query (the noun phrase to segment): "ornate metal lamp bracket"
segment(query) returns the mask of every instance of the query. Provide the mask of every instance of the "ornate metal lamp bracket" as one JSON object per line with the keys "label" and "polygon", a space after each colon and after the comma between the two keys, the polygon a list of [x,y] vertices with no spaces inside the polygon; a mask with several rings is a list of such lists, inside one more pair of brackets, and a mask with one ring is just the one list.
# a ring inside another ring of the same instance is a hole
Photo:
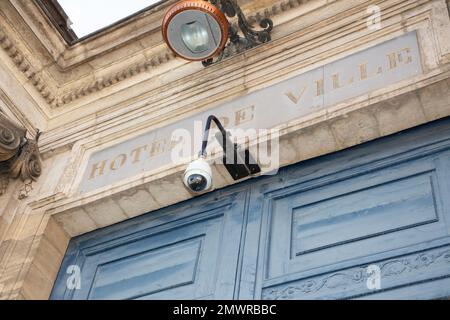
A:
{"label": "ornate metal lamp bracket", "polygon": [[211,4],[212,4],[219,8],[224,14],[230,18],[233,18],[237,16],[238,22],[237,26],[240,30],[243,36],[240,35],[236,27],[230,24],[229,38],[230,40],[224,49],[218,57],[214,59],[212,58],[202,62],[205,67],[209,66],[222,60],[225,58],[244,51],[271,40],[271,36],[270,34],[273,29],[273,22],[270,18],[265,18],[260,21],[260,27],[263,29],[258,31],[254,29],[247,19],[239,5],[237,4],[237,0],[209,0]]}
{"label": "ornate metal lamp bracket", "polygon": [[6,192],[10,179],[20,179],[24,184],[19,193],[19,199],[27,198],[32,189],[32,183],[38,179],[42,171],[42,164],[38,146],[38,140],[41,133],[38,131],[34,140],[28,139],[26,136],[27,131],[10,120],[0,111],[0,196]]}

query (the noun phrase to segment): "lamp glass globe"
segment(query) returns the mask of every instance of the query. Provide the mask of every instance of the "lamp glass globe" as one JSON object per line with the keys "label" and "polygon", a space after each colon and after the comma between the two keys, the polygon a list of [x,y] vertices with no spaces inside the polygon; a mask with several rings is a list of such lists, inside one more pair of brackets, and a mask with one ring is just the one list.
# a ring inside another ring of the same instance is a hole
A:
{"label": "lamp glass globe", "polygon": [[187,23],[183,24],[181,28],[181,36],[184,43],[189,50],[194,53],[200,53],[208,50],[209,39],[209,35],[208,31],[204,25],[197,21]]}

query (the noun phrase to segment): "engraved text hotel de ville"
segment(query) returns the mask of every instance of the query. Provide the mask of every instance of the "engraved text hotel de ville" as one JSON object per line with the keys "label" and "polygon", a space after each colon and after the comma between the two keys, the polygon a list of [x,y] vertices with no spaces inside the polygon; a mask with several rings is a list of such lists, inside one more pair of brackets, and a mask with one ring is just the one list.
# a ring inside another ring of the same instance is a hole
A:
{"label": "engraved text hotel de ville", "polygon": [[194,133],[194,121],[203,121],[211,114],[218,116],[227,128],[258,129],[270,129],[279,125],[373,91],[418,75],[422,71],[416,33],[412,32],[315,69],[226,103],[203,113],[121,143],[95,153],[91,156],[80,187],[80,193],[87,192],[110,185],[145,172],[155,170],[170,163],[172,149],[176,144],[172,139],[172,133],[177,129],[183,128]]}

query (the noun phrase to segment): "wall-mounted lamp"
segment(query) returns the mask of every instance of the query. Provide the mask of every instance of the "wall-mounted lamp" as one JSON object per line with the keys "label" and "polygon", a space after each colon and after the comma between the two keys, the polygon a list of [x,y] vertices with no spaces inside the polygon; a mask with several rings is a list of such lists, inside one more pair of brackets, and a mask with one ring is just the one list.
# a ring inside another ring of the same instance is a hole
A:
{"label": "wall-mounted lamp", "polygon": [[[247,20],[236,0],[183,0],[178,2],[168,10],[163,20],[162,26],[163,38],[171,50],[180,57],[190,61],[202,61],[205,66],[221,60],[225,57],[229,56],[234,52],[239,52],[253,47],[259,44],[270,41],[270,33],[273,28],[273,21],[267,18],[260,21],[260,25],[263,30],[259,31],[254,30]],[[242,33],[243,37],[239,35],[236,27],[230,24],[226,16],[232,18],[237,16],[238,26]]]}
{"label": "wall-mounted lamp", "polygon": [[19,193],[19,200],[27,197],[32,188],[31,186],[33,181],[36,181],[41,174],[42,168],[40,155],[38,145],[38,140],[41,133],[38,131],[34,140],[30,140],[26,136],[27,131],[10,120],[0,111],[0,195],[6,192],[10,179],[20,179],[25,183]]}
{"label": "wall-mounted lamp", "polygon": [[211,115],[207,120],[201,150],[199,154],[199,159],[191,163],[185,171],[183,179],[185,186],[195,193],[201,193],[207,191],[212,188],[213,183],[212,178],[212,171],[210,166],[205,160],[207,155],[206,151],[208,143],[210,130],[212,122],[216,124],[219,130],[215,137],[220,143],[224,151],[223,160],[223,164],[231,176],[236,181],[260,173],[261,169],[250,153],[248,149],[242,150],[237,144],[232,142],[230,138],[230,134],[215,116]]}

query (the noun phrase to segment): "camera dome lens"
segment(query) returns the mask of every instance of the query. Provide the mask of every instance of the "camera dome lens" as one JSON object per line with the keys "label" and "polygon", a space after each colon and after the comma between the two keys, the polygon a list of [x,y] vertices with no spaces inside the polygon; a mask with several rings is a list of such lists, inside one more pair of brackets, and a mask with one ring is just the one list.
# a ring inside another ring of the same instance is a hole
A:
{"label": "camera dome lens", "polygon": [[207,181],[205,177],[199,174],[194,174],[190,176],[189,176],[187,180],[189,187],[195,192],[199,192],[205,190],[207,186]]}

